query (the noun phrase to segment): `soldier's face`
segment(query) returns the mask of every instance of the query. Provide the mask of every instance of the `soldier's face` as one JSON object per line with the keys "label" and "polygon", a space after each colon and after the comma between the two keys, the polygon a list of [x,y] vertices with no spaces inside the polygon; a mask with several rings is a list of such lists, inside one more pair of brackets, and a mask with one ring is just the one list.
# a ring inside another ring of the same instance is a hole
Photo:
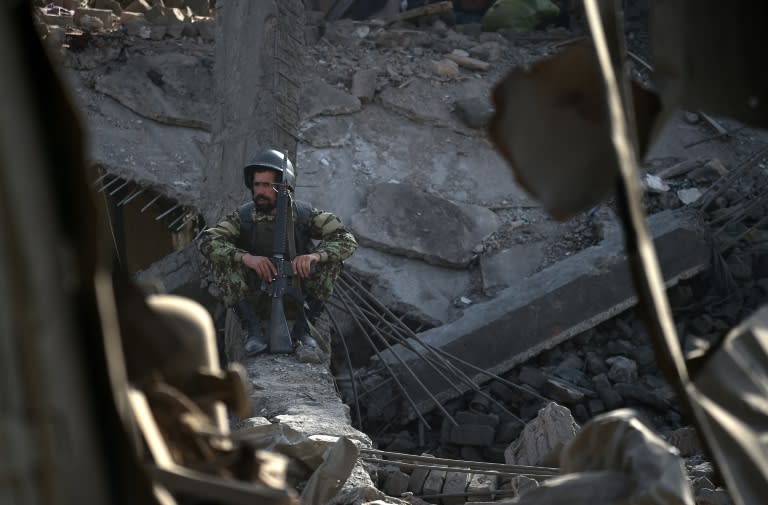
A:
{"label": "soldier's face", "polygon": [[277,193],[271,185],[276,182],[277,176],[276,172],[272,170],[267,170],[260,172],[254,172],[252,188],[254,202],[257,209],[263,211],[270,211],[275,208]]}

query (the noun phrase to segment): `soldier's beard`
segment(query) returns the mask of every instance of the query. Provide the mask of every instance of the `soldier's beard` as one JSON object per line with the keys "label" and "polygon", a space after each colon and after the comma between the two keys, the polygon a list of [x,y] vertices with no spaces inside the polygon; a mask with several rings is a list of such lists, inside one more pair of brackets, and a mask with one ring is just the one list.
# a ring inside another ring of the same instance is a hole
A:
{"label": "soldier's beard", "polygon": [[266,198],[261,196],[257,196],[254,200],[255,208],[260,211],[265,212],[270,212],[275,209],[275,204]]}

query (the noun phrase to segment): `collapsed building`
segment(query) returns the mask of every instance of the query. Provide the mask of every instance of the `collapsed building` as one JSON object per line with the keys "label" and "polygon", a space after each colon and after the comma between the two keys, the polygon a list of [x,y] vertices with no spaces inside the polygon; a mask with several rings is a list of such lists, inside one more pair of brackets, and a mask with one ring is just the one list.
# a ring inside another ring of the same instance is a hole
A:
{"label": "collapsed building", "polygon": [[[539,205],[514,185],[509,171],[483,134],[491,111],[490,89],[505,71],[559,51],[575,34],[564,30],[525,34],[481,32],[476,25],[449,26],[438,18],[423,27],[370,20],[327,23],[308,13],[309,67],[287,57],[278,88],[303,87],[301,101],[269,96],[269,89],[256,84],[264,73],[231,47],[259,47],[261,36],[242,28],[248,15],[227,17],[225,5],[219,22],[194,12],[172,23],[163,15],[126,16],[119,29],[100,34],[80,29],[49,30],[49,44],[65,44],[62,55],[91,130],[91,159],[102,171],[94,183],[109,210],[116,248],[131,271],[143,279],[161,279],[169,290],[196,298],[216,312],[191,242],[197,231],[233,208],[246,196],[238,185],[238,160],[267,140],[276,145],[292,146],[290,127],[272,129],[243,104],[272,99],[278,118],[302,115],[294,159],[298,159],[301,197],[337,212],[355,231],[364,247],[348,264],[350,297],[354,280],[406,324],[401,329],[500,378],[492,384],[471,368],[463,369],[464,384],[432,374],[425,388],[408,380],[410,367],[422,380],[434,364],[422,359],[409,367],[393,357],[399,348],[364,341],[353,319],[341,317],[342,331],[357,343],[351,351],[366,358],[381,351],[368,365],[336,363],[339,377],[366,388],[365,414],[376,429],[394,422],[397,427],[377,441],[394,453],[426,448],[436,437],[400,435],[417,415],[451,419],[437,438],[446,456],[504,462],[504,451],[549,398],[571,406],[578,421],[628,403],[664,411],[672,408],[670,387],[656,381],[649,350],[631,316],[607,323],[617,328],[597,327],[635,304],[609,205],[597,208],[564,225],[549,220]],[[694,146],[713,125],[735,129],[728,122],[680,112],[671,135],[646,160],[649,208],[663,211],[656,217],[661,259],[670,283],[694,279],[679,288],[682,308],[709,291],[693,278],[712,264],[705,229],[688,211],[701,207],[711,212],[708,220],[737,238],[758,236],[760,203],[745,205],[738,202],[745,189],[759,196],[762,155],[749,157],[759,139],[738,136],[737,148],[704,142]],[[691,345],[715,338],[754,308],[762,293],[762,252],[727,249],[723,257],[731,276],[745,282],[749,300],[717,317],[692,319]],[[573,338],[588,344],[591,337],[608,349],[605,356],[567,347]],[[571,297],[584,304],[568,314],[552,310]],[[381,370],[385,361],[393,365],[403,388],[391,388],[393,379]],[[265,394],[263,413],[272,420],[282,414]],[[665,427],[679,427],[683,416],[665,413]],[[277,18],[302,24],[300,8]],[[638,52],[643,55],[643,31],[637,30]],[[397,214],[407,200],[412,215]],[[552,360],[530,367],[535,358]],[[410,405],[403,392],[417,396]],[[506,411],[492,412],[500,402]],[[507,383],[528,387],[517,391]]]}

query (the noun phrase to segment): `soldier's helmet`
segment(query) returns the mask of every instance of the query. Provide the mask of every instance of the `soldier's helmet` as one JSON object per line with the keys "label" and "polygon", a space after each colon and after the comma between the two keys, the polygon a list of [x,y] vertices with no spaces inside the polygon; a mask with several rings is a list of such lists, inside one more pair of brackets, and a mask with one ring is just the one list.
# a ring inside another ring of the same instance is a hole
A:
{"label": "soldier's helmet", "polygon": [[279,175],[278,182],[288,185],[291,190],[295,190],[295,173],[293,165],[284,153],[273,149],[270,149],[259,152],[243,169],[244,183],[247,188],[252,189],[253,175],[257,168],[266,168],[276,171]]}

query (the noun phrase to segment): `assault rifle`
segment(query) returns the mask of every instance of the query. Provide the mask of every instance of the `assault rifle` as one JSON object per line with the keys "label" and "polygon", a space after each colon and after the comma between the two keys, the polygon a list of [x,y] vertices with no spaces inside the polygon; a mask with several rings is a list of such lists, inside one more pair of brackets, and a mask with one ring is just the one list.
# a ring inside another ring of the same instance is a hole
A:
{"label": "assault rifle", "polygon": [[289,281],[289,277],[295,276],[288,252],[288,213],[292,211],[290,203],[290,187],[286,184],[274,184],[277,192],[275,224],[273,239],[273,253],[270,259],[274,265],[277,272],[270,282],[262,282],[262,288],[272,299],[269,338],[269,348],[271,353],[292,353],[294,348],[284,309],[283,296],[287,293],[296,299],[299,303],[303,303],[304,297]]}

